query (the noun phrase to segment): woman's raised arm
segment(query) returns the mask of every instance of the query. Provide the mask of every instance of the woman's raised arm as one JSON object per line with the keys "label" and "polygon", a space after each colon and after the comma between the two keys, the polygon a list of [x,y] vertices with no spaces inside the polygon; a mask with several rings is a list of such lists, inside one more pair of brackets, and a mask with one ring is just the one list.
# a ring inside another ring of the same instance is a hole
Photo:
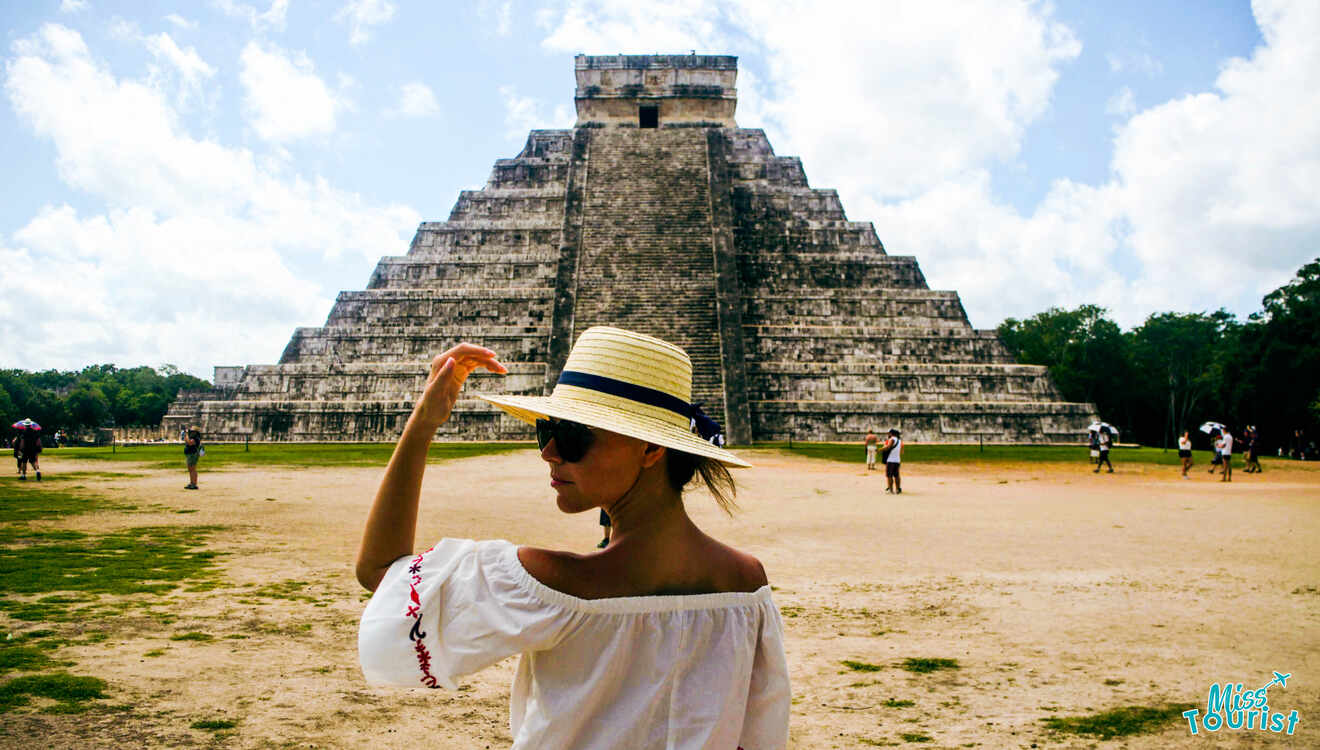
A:
{"label": "woman's raised arm", "polygon": [[466,379],[478,366],[499,374],[508,372],[491,350],[464,342],[433,359],[426,386],[404,428],[374,499],[366,524],[356,563],[356,574],[360,584],[373,592],[392,562],[413,552],[420,490],[429,445],[436,431],[448,418]]}

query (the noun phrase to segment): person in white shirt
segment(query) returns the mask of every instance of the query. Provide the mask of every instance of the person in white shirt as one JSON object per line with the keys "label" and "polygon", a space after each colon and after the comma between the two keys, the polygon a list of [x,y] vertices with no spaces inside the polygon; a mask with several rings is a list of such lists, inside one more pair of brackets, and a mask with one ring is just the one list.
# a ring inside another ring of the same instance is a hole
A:
{"label": "person in white shirt", "polygon": [[1221,439],[1222,443],[1221,452],[1223,468],[1221,481],[1231,481],[1232,471],[1232,463],[1233,437],[1227,428],[1224,428]]}
{"label": "person in white shirt", "polygon": [[[718,425],[690,403],[691,363],[684,351],[659,339],[613,328],[592,327],[580,335],[550,397],[477,395],[523,421],[533,422],[559,510],[569,514],[601,508],[610,514],[614,532],[606,548],[586,554],[516,546],[510,542],[446,538],[422,553],[414,552],[414,535],[427,448],[438,427],[448,419],[465,379],[475,368],[507,372],[492,350],[463,343],[433,360],[430,377],[396,447],[370,511],[356,566],[359,582],[373,593],[359,624],[359,656],[366,679],[377,684],[455,688],[457,679],[515,654],[521,655],[509,702],[513,748],[654,750],[711,748],[780,749],[787,747],[791,699],[780,617],[760,561],[704,535],[684,510],[682,490],[697,475],[727,511],[734,485],[726,468],[749,465],[723,447]],[[481,492],[481,486],[448,486],[444,492]]]}
{"label": "person in white shirt", "polygon": [[1110,450],[1112,445],[1112,438],[1108,430],[1102,429],[1099,434],[1099,453],[1094,473],[1099,473],[1101,465],[1107,466],[1109,473],[1113,473],[1114,469],[1109,457]]}
{"label": "person in white shirt", "polygon": [[902,441],[900,432],[896,429],[890,429],[883,448],[885,459],[887,486],[886,493],[902,494],[900,473]]}

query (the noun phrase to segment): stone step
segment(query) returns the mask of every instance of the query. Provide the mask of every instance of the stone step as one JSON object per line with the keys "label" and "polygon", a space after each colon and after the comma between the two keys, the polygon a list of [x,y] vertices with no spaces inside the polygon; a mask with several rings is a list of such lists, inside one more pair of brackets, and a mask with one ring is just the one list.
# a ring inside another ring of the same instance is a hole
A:
{"label": "stone step", "polygon": [[778,256],[766,254],[740,254],[737,260],[744,294],[759,295],[773,295],[805,286],[816,287],[829,286],[845,288],[858,287],[905,287],[923,289],[928,288],[925,279],[916,263],[908,256],[836,257],[812,260],[806,255],[784,253]]}
{"label": "stone step", "polygon": [[995,402],[1060,401],[1061,396],[1045,373],[1013,373],[985,371],[973,374],[932,373],[922,374],[909,373],[865,374],[842,372],[795,373],[759,371],[749,375],[749,384],[758,397],[769,400],[910,402],[938,401],[991,401]]}
{"label": "stone step", "polygon": [[316,361],[322,362],[341,361],[377,362],[432,357],[462,341],[466,341],[495,350],[500,357],[512,361],[546,361],[549,326],[529,326],[525,328],[510,328],[481,325],[471,326],[438,325],[434,327],[401,327],[384,330],[369,326],[302,328],[296,330],[281,359],[281,363]]}
{"label": "stone step", "polygon": [[[398,438],[413,407],[413,399],[355,401],[287,400],[251,400],[205,401],[198,405],[197,418],[206,428],[207,439],[214,441],[241,441],[247,438],[257,441],[339,442],[392,441]],[[436,432],[438,438],[460,438],[466,440],[529,440],[534,438],[534,429],[486,402],[476,399],[460,399],[455,405],[450,420]]]}
{"label": "stone step", "polygon": [[792,358],[819,362],[869,360],[884,362],[925,361],[941,363],[974,362],[1012,363],[1012,359],[993,332],[951,331],[906,332],[893,330],[849,331],[824,329],[795,331],[792,327],[759,326],[745,332],[749,359],[779,360]]}
{"label": "stone step", "polygon": [[918,362],[845,361],[833,362],[810,362],[795,360],[762,360],[747,363],[748,376],[782,373],[810,377],[837,374],[880,376],[899,375],[924,375],[974,377],[985,373],[994,377],[1044,377],[1048,375],[1048,368],[1041,365],[1029,365],[1013,363],[944,363]]}
{"label": "stone step", "polygon": [[553,286],[557,268],[554,264],[538,261],[501,261],[494,258],[488,260],[455,262],[420,259],[409,256],[401,262],[379,263],[368,283],[368,290],[435,288],[455,286],[470,287],[487,287],[503,289]]}
{"label": "stone step", "polygon": [[481,253],[487,252],[522,253],[553,253],[557,257],[561,236],[561,226],[535,228],[493,229],[470,229],[453,226],[443,222],[425,222],[419,228],[410,247],[408,255],[450,252]]}
{"label": "stone step", "polygon": [[858,293],[854,290],[837,290],[839,294],[801,296],[791,293],[762,297],[743,295],[742,301],[743,324],[786,324],[825,325],[837,321],[855,321],[888,326],[907,326],[918,325],[968,327],[965,312],[957,295],[926,290],[899,290],[876,293]]}
{"label": "stone step", "polygon": [[[367,325],[380,328],[426,328],[463,326],[508,327],[523,329],[533,326],[549,326],[553,313],[551,295],[539,293],[534,297],[507,295],[472,294],[446,298],[364,298],[357,292],[352,299],[339,298],[327,319],[326,327],[335,328],[357,325]],[[368,290],[391,292],[396,290]]]}
{"label": "stone step", "polygon": [[561,223],[564,206],[564,196],[562,190],[548,195],[508,195],[509,191],[492,191],[488,193],[484,191],[463,191],[452,209],[448,220],[450,224],[484,221],[510,220]]}
{"label": "stone step", "polygon": [[948,402],[944,401],[896,402],[773,401],[757,400],[750,403],[755,432],[761,440],[784,440],[789,434],[808,435],[814,440],[854,441],[858,443],[858,463],[865,461],[861,442],[868,430],[879,432],[893,427],[900,430],[906,443],[1003,443],[1046,442],[1080,444],[1085,439],[1087,426],[1094,415],[1091,405],[1067,402],[1008,403],[993,401]]}
{"label": "stone step", "polygon": [[[430,368],[429,360],[403,363],[304,364],[264,366],[259,369],[249,368],[239,386],[231,392],[231,400],[275,399],[294,400],[363,400],[416,399],[424,389]],[[508,363],[508,375],[499,375],[480,370],[470,376],[464,387],[464,393],[509,393],[542,396],[546,372],[546,363]]]}

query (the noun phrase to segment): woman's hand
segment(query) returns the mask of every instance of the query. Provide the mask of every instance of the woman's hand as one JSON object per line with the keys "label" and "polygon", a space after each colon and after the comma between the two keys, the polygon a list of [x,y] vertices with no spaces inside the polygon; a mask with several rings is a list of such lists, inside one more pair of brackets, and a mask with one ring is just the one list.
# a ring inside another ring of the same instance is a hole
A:
{"label": "woman's hand", "polygon": [[507,368],[497,360],[494,351],[468,343],[461,343],[433,359],[426,386],[414,409],[412,418],[433,431],[447,421],[464,383],[472,372],[481,367],[498,374],[507,374]]}

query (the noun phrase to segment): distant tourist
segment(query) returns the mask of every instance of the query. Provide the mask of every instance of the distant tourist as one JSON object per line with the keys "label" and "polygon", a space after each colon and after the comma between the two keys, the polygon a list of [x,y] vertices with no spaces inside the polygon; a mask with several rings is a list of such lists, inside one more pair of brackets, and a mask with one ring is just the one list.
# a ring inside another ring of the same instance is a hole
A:
{"label": "distant tourist", "polygon": [[1181,460],[1182,466],[1182,479],[1189,479],[1188,471],[1193,464],[1192,453],[1192,444],[1189,433],[1186,429],[1178,440],[1178,455]]}
{"label": "distant tourist", "polygon": [[1109,454],[1112,443],[1112,438],[1108,430],[1102,429],[1099,430],[1098,447],[1098,455],[1096,467],[1093,473],[1099,473],[1101,465],[1108,466],[1108,472],[1113,474],[1113,466],[1109,458]]}
{"label": "distant tourist", "polygon": [[1221,481],[1231,481],[1232,467],[1233,436],[1226,426],[1222,431],[1221,445],[1222,475]]}
{"label": "distant tourist", "polygon": [[[761,562],[704,534],[685,509],[684,488],[698,476],[720,506],[727,507],[734,487],[727,468],[748,465],[715,443],[720,426],[690,428],[690,361],[680,348],[643,334],[597,326],[581,333],[550,396],[478,395],[523,421],[533,422],[555,504],[563,513],[607,509],[614,528],[609,546],[588,555],[516,545],[507,541],[446,538],[416,553],[415,531],[427,450],[439,427],[449,419],[467,376],[479,368],[501,374],[508,372],[491,350],[464,342],[434,359],[426,386],[401,434],[372,503],[356,564],[357,579],[373,594],[362,615],[358,640],[360,666],[370,684],[457,689],[457,680],[516,654],[521,658],[511,693],[509,722],[514,748],[786,748],[792,700],[781,621]],[[445,496],[485,490],[480,482],[462,486],[442,474],[440,492],[426,494],[428,512],[446,516]],[[463,519],[447,518],[446,529],[461,536]]]}
{"label": "distant tourist", "polygon": [[1090,439],[1089,446],[1091,463],[1095,464],[1098,472],[1099,460],[1100,436],[1100,430],[1095,430],[1090,433]]}
{"label": "distant tourist", "polygon": [[886,493],[902,494],[900,473],[902,441],[900,432],[896,429],[890,429],[883,450],[883,459],[885,464],[887,485]]}
{"label": "distant tourist", "polygon": [[1216,429],[1211,432],[1211,436],[1213,443],[1213,457],[1208,472],[1213,474],[1217,468],[1221,468],[1223,461],[1222,455],[1223,441],[1222,430]]}
{"label": "distant tourist", "polygon": [[189,482],[184,489],[198,490],[198,473],[197,468],[198,460],[205,454],[202,444],[202,435],[197,425],[193,425],[185,431],[184,451],[189,477]]}
{"label": "distant tourist", "polygon": [[39,465],[39,455],[42,449],[40,430],[33,429],[23,429],[17,437],[19,447],[16,455],[20,454],[19,463],[20,479],[27,480],[27,466],[31,467],[35,473],[35,479],[41,482],[42,476]]}
{"label": "distant tourist", "polygon": [[868,470],[875,470],[878,437],[869,429],[864,441],[866,456],[866,465]]}
{"label": "distant tourist", "polygon": [[17,466],[17,471],[20,475],[20,479],[26,480],[26,461],[23,455],[21,439],[18,434],[11,439],[11,445],[13,453]]}
{"label": "distant tourist", "polygon": [[603,540],[597,544],[597,547],[602,549],[608,546],[610,539],[612,525],[609,515],[602,509],[599,513],[599,523],[603,530]]}
{"label": "distant tourist", "polygon": [[1261,473],[1262,471],[1258,458],[1259,444],[1259,434],[1255,426],[1253,425],[1247,427],[1244,433],[1245,451],[1245,473]]}

